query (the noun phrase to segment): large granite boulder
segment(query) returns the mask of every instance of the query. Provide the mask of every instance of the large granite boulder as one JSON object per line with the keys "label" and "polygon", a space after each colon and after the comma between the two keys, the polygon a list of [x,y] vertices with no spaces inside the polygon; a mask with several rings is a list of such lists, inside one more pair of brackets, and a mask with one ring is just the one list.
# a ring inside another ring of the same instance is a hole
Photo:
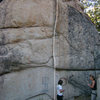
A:
{"label": "large granite boulder", "polygon": [[78,0],[1,0],[0,3],[0,100],[56,100],[56,86],[59,79],[61,79],[64,81],[63,88],[65,89],[64,96],[64,100],[88,100],[91,90],[87,85],[89,81],[89,74],[96,76],[100,73],[99,68],[100,70],[100,36],[97,31],[94,25],[89,18],[83,11],[82,7]]}
{"label": "large granite boulder", "polygon": [[[98,33],[95,28],[94,24],[90,21],[90,19],[76,9],[70,6],[65,4],[66,3],[60,3],[59,6],[59,10],[58,8],[59,13],[58,18],[56,39],[56,45],[59,45],[56,48],[56,56],[58,61],[56,66],[58,69],[58,67],[66,69],[95,69],[94,62],[95,57],[95,53],[97,50],[95,49],[97,42],[98,37],[99,37]],[[100,66],[99,64],[98,68]]]}

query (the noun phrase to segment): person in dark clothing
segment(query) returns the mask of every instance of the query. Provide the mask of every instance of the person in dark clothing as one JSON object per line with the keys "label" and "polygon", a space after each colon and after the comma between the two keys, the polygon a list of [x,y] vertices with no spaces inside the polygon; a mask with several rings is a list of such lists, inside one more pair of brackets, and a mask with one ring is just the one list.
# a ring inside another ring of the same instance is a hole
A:
{"label": "person in dark clothing", "polygon": [[64,90],[62,88],[63,81],[61,80],[58,81],[57,90],[57,100],[63,100],[63,94]]}
{"label": "person in dark clothing", "polygon": [[97,86],[96,81],[93,75],[90,75],[90,79],[92,83],[87,85],[92,89],[91,97],[91,100],[96,100],[96,92]]}
{"label": "person in dark clothing", "polygon": [[0,0],[0,4],[2,1],[4,0]]}

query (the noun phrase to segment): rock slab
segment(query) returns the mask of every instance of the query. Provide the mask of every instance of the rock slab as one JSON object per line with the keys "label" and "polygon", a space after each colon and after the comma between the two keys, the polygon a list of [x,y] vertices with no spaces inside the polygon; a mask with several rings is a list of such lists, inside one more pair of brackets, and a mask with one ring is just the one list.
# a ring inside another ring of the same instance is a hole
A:
{"label": "rock slab", "polygon": [[[91,90],[87,85],[89,81],[89,74],[96,76],[100,73],[100,36],[97,31],[94,25],[90,20],[88,16],[84,13],[82,7],[79,2],[79,0],[58,0],[58,2],[55,0],[2,0],[0,3],[0,100],[56,100],[56,86],[59,79],[62,79],[64,83],[63,88],[65,89],[64,98],[66,100],[88,100]],[[58,10],[56,8],[58,4]],[[54,28],[56,24],[56,29]],[[57,24],[56,22],[57,19]]]}

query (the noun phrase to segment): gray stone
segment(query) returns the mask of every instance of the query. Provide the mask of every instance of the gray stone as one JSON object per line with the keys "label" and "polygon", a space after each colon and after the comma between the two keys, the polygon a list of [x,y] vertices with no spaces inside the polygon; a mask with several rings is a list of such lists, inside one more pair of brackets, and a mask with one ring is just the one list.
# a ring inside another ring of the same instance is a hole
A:
{"label": "gray stone", "polygon": [[53,100],[51,97],[46,94],[42,94],[38,95],[29,99],[26,100]]}
{"label": "gray stone", "polygon": [[79,97],[75,97],[75,99],[73,100],[91,100],[91,97],[89,96],[81,96]]}
{"label": "gray stone", "polygon": [[31,100],[31,97],[35,97],[35,99],[37,95],[40,95],[45,93],[46,95],[47,93],[46,98],[51,98],[49,97],[53,98],[54,94],[54,72],[52,68],[48,68],[44,67],[45,68],[32,68],[25,70],[17,72],[7,74],[2,77],[1,75],[0,80],[0,100]]}
{"label": "gray stone", "polygon": [[31,28],[9,29],[5,29],[7,30],[2,29],[0,32],[1,41],[0,48],[0,60],[1,64],[0,69],[1,67],[0,74],[6,73],[4,72],[9,72],[13,70],[18,70],[29,67],[44,66],[54,67],[53,66],[53,62],[52,45],[53,45],[52,40],[52,36],[53,32],[52,28],[44,27],[41,27],[37,28]]}
{"label": "gray stone", "polygon": [[[78,0],[58,0],[58,2],[55,0],[3,0],[0,4],[0,100],[56,100],[56,88],[58,80],[61,79],[63,80],[63,88],[65,89],[64,96],[64,100],[89,100],[91,90],[87,85],[89,81],[89,75],[91,74],[96,77],[100,72],[100,35],[89,18],[83,11],[83,9],[80,4]],[[56,8],[58,4],[58,9]],[[56,30],[55,28],[56,25]]]}
{"label": "gray stone", "polygon": [[95,72],[93,71],[69,71],[61,70],[63,71],[57,70],[56,73],[56,81],[55,79],[56,83],[56,86],[59,79],[60,79],[64,81],[63,88],[65,90],[64,94],[64,98],[68,100],[73,97],[74,98],[80,96],[86,96],[90,95],[91,91],[91,90],[88,86],[89,82],[90,84],[91,82],[89,79],[89,75],[91,74],[95,76]]}
{"label": "gray stone", "polygon": [[[93,23],[92,23],[88,17],[87,17],[82,13],[81,13],[76,9],[70,6],[66,5],[62,3],[60,3],[59,6],[59,11],[57,27],[56,33],[57,31],[56,38],[56,56],[57,62],[56,67],[61,69],[95,69],[95,68],[97,64],[99,68],[99,57],[97,58],[98,60],[94,61],[95,57],[95,51],[97,51],[97,49],[95,49],[96,45],[97,42],[95,40],[97,36],[99,38],[98,32],[96,30]],[[96,56],[98,55],[99,56],[99,52]]]}

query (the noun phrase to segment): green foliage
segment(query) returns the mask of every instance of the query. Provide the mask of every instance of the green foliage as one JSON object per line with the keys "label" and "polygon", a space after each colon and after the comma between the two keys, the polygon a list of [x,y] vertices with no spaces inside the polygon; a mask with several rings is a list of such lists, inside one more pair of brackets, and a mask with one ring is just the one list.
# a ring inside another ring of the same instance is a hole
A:
{"label": "green foliage", "polygon": [[95,24],[98,31],[100,31],[100,0],[80,0],[80,1],[84,6],[85,11],[91,19],[94,24]]}

